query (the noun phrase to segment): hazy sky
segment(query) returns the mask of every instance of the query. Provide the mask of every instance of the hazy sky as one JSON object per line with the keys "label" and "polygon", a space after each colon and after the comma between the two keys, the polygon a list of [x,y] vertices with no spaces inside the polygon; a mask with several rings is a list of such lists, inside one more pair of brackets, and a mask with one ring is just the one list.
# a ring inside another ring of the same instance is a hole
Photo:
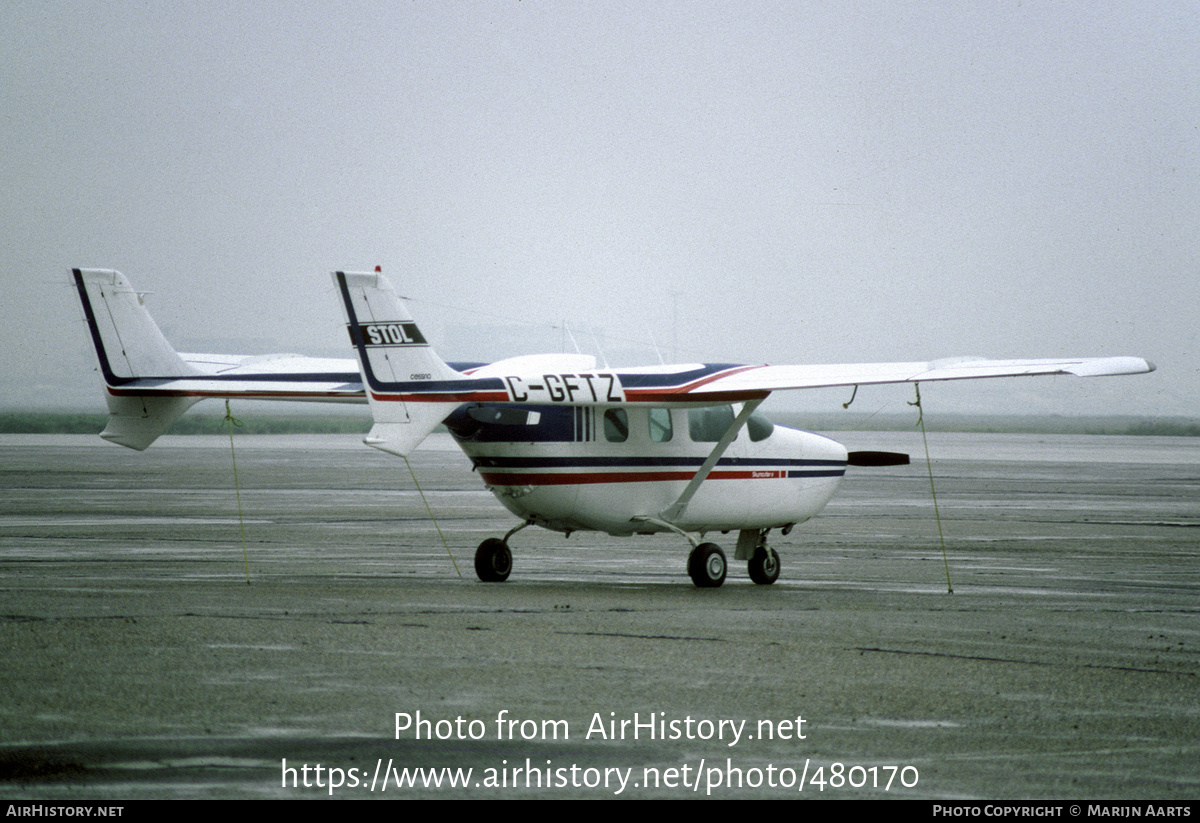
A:
{"label": "hazy sky", "polygon": [[[844,362],[980,356],[1141,355],[1160,365],[1151,376],[1087,380],[1060,378],[928,387],[926,401],[944,410],[1200,416],[1200,5],[1189,2],[645,2],[141,3],[7,1],[0,6],[0,263],[8,297],[0,313],[0,406],[103,405],[80,310],[67,278],[71,266],[117,268],[130,278],[176,345],[350,354],[329,270],[383,268],[415,303],[418,319],[448,359],[489,359],[521,353],[512,324],[528,331],[529,352],[562,344],[564,319],[582,350],[602,348],[614,366],[663,358],[723,362]],[[911,388],[861,390],[854,410],[902,412]],[[808,407],[835,412],[848,391],[794,398]]]}

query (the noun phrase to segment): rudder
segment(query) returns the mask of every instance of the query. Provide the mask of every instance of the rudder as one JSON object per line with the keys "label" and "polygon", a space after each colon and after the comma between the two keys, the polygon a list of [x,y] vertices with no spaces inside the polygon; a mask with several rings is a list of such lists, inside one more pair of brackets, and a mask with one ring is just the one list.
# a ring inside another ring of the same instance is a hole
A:
{"label": "rudder", "polygon": [[414,321],[406,305],[382,274],[334,272],[333,279],[342,299],[349,335],[359,360],[364,386],[375,424],[363,442],[390,453],[405,457],[443,420],[459,405],[461,401],[441,399],[433,389],[470,379],[445,363],[434,351]]}
{"label": "rudder", "polygon": [[105,396],[111,419],[100,436],[116,444],[143,451],[199,398],[160,396],[139,392],[136,386],[139,380],[193,376],[201,373],[183,360],[166,339],[144,305],[141,296],[121,273],[112,270],[72,269],[73,275],[106,388]]}

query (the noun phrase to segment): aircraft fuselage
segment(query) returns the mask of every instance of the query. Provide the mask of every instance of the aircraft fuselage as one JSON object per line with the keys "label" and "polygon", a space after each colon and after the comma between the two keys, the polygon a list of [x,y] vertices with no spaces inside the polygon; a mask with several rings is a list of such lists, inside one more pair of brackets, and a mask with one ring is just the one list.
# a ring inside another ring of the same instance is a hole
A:
{"label": "aircraft fuselage", "polygon": [[[594,530],[616,535],[665,531],[668,527],[653,520],[675,503],[711,453],[734,416],[730,406],[700,408],[627,406],[473,406],[462,406],[446,421],[451,432],[487,486],[505,507],[524,520],[557,531]],[[778,528],[802,522],[817,514],[833,496],[847,467],[847,449],[829,438],[773,424],[755,415],[730,444],[680,516],[671,521],[678,530],[699,532]]]}

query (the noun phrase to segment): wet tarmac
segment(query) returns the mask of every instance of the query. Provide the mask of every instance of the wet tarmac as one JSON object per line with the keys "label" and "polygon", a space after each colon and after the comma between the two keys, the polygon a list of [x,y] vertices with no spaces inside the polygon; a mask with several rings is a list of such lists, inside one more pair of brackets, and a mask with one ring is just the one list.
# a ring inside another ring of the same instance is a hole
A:
{"label": "wet tarmac", "polygon": [[1190,799],[1200,790],[1200,439],[932,434],[930,443],[948,562],[944,562],[918,434],[837,433],[847,446],[911,451],[913,466],[853,470],[824,514],[774,541],[784,568],[777,585],[756,587],[738,563],[720,590],[695,590],[686,575],[684,541],[667,536],[626,539],[526,530],[513,539],[515,571],[507,584],[480,584],[472,571],[474,546],[516,525],[451,446],[437,439],[410,460],[462,577],[458,574],[403,461],[366,448],[354,437],[240,437],[236,454],[245,532],[245,558],[227,438],[167,437],[140,455],[88,437],[0,436],[0,797],[7,799],[514,797],[791,797],[971,799]]}

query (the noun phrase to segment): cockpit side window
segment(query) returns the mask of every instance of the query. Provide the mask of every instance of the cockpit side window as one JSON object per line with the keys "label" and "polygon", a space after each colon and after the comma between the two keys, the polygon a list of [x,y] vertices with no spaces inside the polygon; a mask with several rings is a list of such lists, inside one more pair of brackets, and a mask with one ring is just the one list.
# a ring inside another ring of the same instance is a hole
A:
{"label": "cockpit side window", "polygon": [[772,434],[774,427],[774,423],[765,417],[754,413],[748,420],[746,425],[751,441],[755,442],[759,442],[768,438]]}
{"label": "cockpit side window", "polygon": [[671,413],[669,409],[661,408],[650,408],[648,416],[649,434],[652,442],[669,442],[673,436]]}
{"label": "cockpit side window", "polygon": [[624,442],[628,439],[629,433],[628,417],[626,411],[621,408],[610,408],[605,411],[603,418],[605,437],[609,442]]}

